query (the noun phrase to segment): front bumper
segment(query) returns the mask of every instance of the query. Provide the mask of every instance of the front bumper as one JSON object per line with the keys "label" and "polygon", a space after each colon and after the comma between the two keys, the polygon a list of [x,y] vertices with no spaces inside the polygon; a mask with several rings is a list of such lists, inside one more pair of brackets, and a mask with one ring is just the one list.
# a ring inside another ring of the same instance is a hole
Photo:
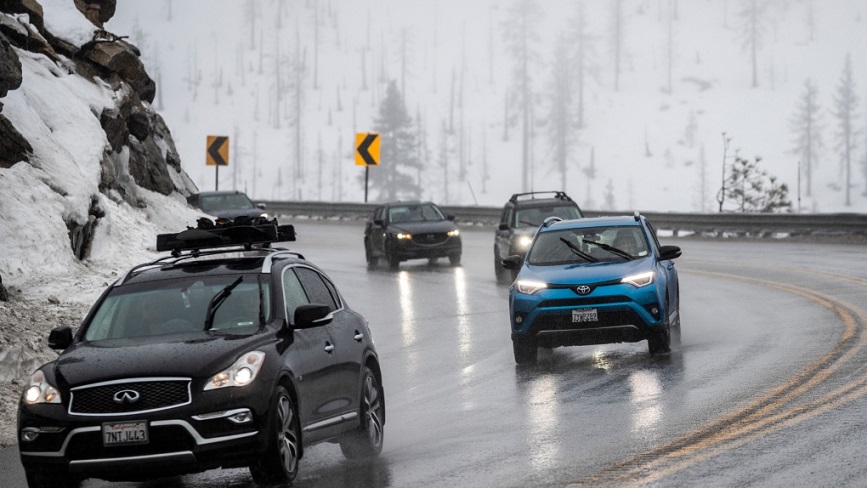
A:
{"label": "front bumper", "polygon": [[[27,471],[56,470],[80,478],[94,477],[111,480],[134,480],[197,472],[220,467],[235,467],[246,466],[259,457],[267,444],[268,400],[260,401],[253,398],[235,400],[233,407],[226,407],[224,402],[208,402],[207,405],[223,404],[220,408],[206,407],[201,401],[168,410],[130,415],[94,416],[69,415],[66,405],[20,405],[19,412],[18,440],[22,464]],[[103,441],[102,427],[105,423],[138,421],[146,420],[148,428],[148,442],[144,444],[106,446]],[[239,392],[213,391],[201,395],[227,398]]]}
{"label": "front bumper", "polygon": [[[510,294],[510,310],[512,339],[531,339],[537,346],[552,347],[642,341],[665,325],[663,309],[654,285],[637,289],[625,283],[607,286],[600,286],[588,296],[579,296],[570,288],[549,288],[530,295],[512,290]],[[573,315],[592,310],[596,310],[596,320],[583,322],[573,321]]]}
{"label": "front bumper", "polygon": [[418,240],[416,235],[411,239],[395,239],[393,243],[393,250],[401,260],[428,258],[436,258],[460,255],[462,251],[462,244],[460,236],[452,237],[448,237],[438,242],[427,243],[423,240]]}

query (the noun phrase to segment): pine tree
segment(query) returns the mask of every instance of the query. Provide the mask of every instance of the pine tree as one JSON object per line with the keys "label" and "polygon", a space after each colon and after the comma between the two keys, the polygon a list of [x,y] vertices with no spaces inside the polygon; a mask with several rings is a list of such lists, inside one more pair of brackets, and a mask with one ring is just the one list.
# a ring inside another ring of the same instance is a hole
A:
{"label": "pine tree", "polygon": [[821,132],[820,107],[818,101],[818,90],[815,84],[811,79],[806,79],[804,91],[799,104],[791,121],[791,126],[795,136],[792,153],[798,157],[801,169],[806,181],[806,196],[812,196],[812,170],[819,164],[818,156],[822,146]]}
{"label": "pine tree", "polygon": [[788,199],[788,188],[786,184],[777,182],[777,178],[758,168],[761,158],[757,156],[753,161],[738,156],[729,170],[726,192],[729,199],[734,201],[737,206],[736,211],[743,213],[747,212],[764,213],[791,211],[791,203]]}
{"label": "pine tree", "polygon": [[847,55],[843,71],[834,101],[834,115],[837,119],[837,147],[841,157],[841,170],[845,194],[845,206],[851,205],[850,191],[852,186],[851,177],[851,167],[854,156],[856,140],[858,132],[854,125],[857,118],[857,111],[858,99],[852,74],[851,55]]}
{"label": "pine tree", "polygon": [[738,30],[743,42],[743,48],[750,53],[752,73],[752,87],[758,87],[758,52],[762,44],[765,27],[765,4],[759,0],[742,0],[742,10],[737,14],[738,20]]}
{"label": "pine tree", "polygon": [[514,97],[513,102],[520,112],[522,131],[522,191],[528,191],[529,185],[530,157],[531,115],[534,95],[531,75],[533,68],[534,60],[540,59],[535,51],[535,46],[540,41],[536,28],[541,18],[542,10],[536,0],[514,0],[509,8],[509,16],[504,25],[504,36],[508,51],[514,60],[513,82],[517,85],[517,89],[509,91]]}
{"label": "pine tree", "polygon": [[561,34],[557,40],[553,63],[553,72],[549,90],[550,104],[547,124],[551,145],[553,169],[560,174],[560,180],[565,183],[567,179],[567,169],[576,140],[576,132],[572,123],[572,98],[574,84],[568,50],[570,44],[566,36]]}
{"label": "pine tree", "polygon": [[385,98],[381,102],[378,116],[374,123],[374,130],[380,134],[380,166],[371,169],[369,182],[372,189],[377,190],[380,201],[391,201],[403,198],[420,198],[421,189],[416,180],[417,169],[422,165],[418,159],[417,144],[417,136],[412,118],[408,114],[404,101],[396,83],[393,79],[388,86]]}

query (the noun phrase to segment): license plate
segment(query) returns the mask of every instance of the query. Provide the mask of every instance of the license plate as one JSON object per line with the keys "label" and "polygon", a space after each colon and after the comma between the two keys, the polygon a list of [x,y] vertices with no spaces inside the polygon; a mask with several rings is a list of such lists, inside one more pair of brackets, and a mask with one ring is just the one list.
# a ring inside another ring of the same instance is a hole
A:
{"label": "license plate", "polygon": [[594,308],[590,309],[572,309],[572,323],[581,322],[594,322],[598,321],[598,314],[597,309]]}
{"label": "license plate", "polygon": [[128,422],[107,423],[102,425],[102,429],[103,441],[105,446],[114,446],[140,444],[144,444],[148,443],[148,427],[146,421],[132,421]]}

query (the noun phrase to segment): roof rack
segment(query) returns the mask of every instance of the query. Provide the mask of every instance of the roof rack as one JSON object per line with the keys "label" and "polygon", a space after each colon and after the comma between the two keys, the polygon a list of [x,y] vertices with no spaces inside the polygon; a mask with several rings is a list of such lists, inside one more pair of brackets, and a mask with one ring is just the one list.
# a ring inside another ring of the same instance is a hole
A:
{"label": "roof rack", "polygon": [[512,195],[509,201],[514,203],[521,197],[525,197],[529,196],[528,200],[529,199],[535,199],[537,195],[544,194],[549,195],[553,194],[553,198],[568,201],[573,201],[564,191],[558,191],[552,190],[550,191],[537,191],[533,192],[517,193]]}

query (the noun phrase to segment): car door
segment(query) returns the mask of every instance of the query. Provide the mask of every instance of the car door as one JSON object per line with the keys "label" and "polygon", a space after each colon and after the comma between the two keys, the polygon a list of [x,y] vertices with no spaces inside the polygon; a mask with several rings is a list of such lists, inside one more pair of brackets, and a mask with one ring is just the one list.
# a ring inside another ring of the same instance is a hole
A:
{"label": "car door", "polygon": [[298,267],[296,271],[312,303],[325,304],[331,308],[333,315],[333,320],[327,326],[334,345],[333,355],[336,369],[340,378],[339,383],[342,391],[336,400],[335,407],[344,410],[353,410],[357,404],[360,391],[360,383],[362,360],[365,339],[360,326],[359,317],[353,312],[343,307],[338,293],[332,282],[325,276],[312,268]]}
{"label": "car door", "polygon": [[497,229],[495,237],[495,251],[497,261],[501,260],[508,256],[510,252],[510,242],[512,231],[513,208],[510,206],[505,206],[502,212],[500,222]]}
{"label": "car door", "polygon": [[378,256],[384,254],[383,226],[377,224],[376,221],[384,222],[387,217],[385,207],[378,207],[374,212],[373,216],[367,222],[365,232],[374,255]]}
{"label": "car door", "polygon": [[[290,350],[292,367],[299,398],[299,410],[302,426],[305,430],[317,428],[315,424],[323,422],[335,415],[337,399],[341,394],[340,379],[336,366],[334,351],[334,341],[327,326],[293,330],[293,344]],[[299,306],[312,303],[296,272],[296,267],[290,266],[283,269],[282,284],[287,320],[294,326],[294,311]]]}

